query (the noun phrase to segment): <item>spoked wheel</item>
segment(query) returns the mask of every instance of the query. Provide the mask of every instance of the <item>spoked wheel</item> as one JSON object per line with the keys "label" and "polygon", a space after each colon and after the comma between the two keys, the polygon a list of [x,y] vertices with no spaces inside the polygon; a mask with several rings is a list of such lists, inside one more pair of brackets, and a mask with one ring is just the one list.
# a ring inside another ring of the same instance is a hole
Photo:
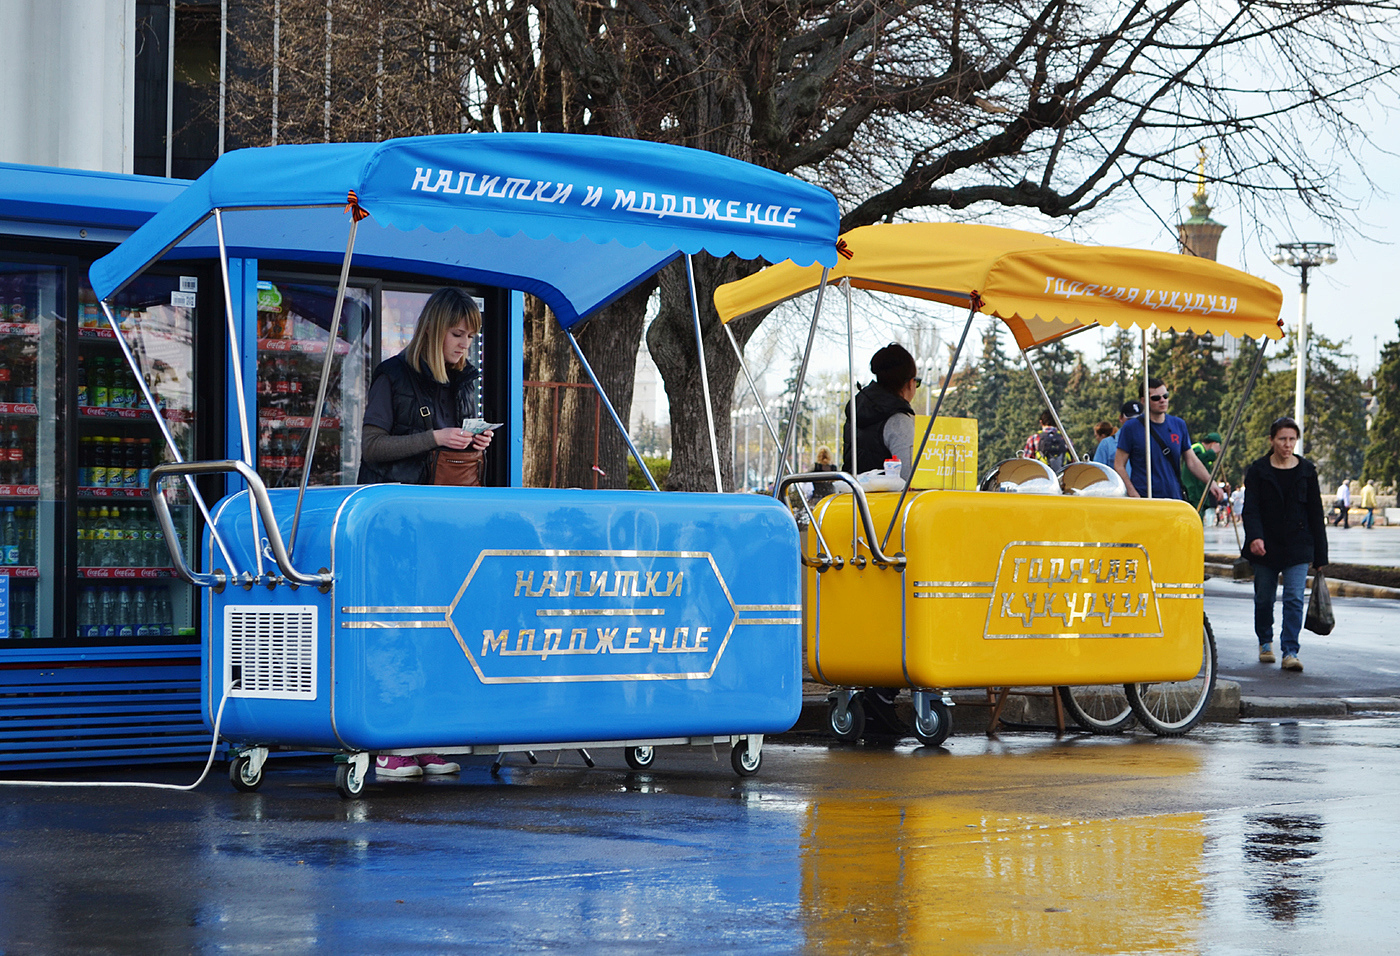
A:
{"label": "spoked wheel", "polygon": [[941,699],[934,697],[928,701],[927,714],[923,713],[917,701],[915,706],[914,732],[924,746],[934,747],[941,746],[950,734],[952,725],[952,716],[950,707]]}
{"label": "spoked wheel", "polygon": [[731,764],[735,772],[742,777],[754,776],[759,770],[762,762],[762,753],[761,749],[751,746],[751,741],[746,738],[733,743],[731,754]]}
{"label": "spoked wheel", "polygon": [[233,787],[240,792],[253,792],[257,790],[263,781],[263,769],[260,765],[255,771],[249,754],[238,754],[229,764],[229,780]]}
{"label": "spoked wheel", "polygon": [[654,746],[634,746],[624,748],[624,756],[627,763],[633,770],[645,770],[654,764],[656,754]]}
{"label": "spoked wheel", "polygon": [[1190,680],[1174,682],[1125,684],[1126,697],[1134,713],[1143,725],[1160,736],[1182,736],[1191,730],[1202,718],[1211,698],[1217,678],[1217,660],[1215,640],[1208,619],[1203,619],[1203,658],[1200,672]]}
{"label": "spoked wheel", "polygon": [[359,770],[354,760],[336,764],[336,788],[342,798],[349,799],[359,796],[363,792],[365,784],[365,774]]}
{"label": "spoked wheel", "polygon": [[837,739],[844,742],[854,742],[859,740],[864,732],[865,724],[864,707],[859,695],[852,695],[843,713],[840,708],[837,695],[833,694],[828,697],[828,730]]}
{"label": "spoked wheel", "polygon": [[1094,734],[1105,735],[1119,734],[1130,725],[1133,719],[1133,711],[1122,688],[1115,685],[1095,685],[1091,686],[1059,686],[1057,690],[1065,709],[1082,729]]}

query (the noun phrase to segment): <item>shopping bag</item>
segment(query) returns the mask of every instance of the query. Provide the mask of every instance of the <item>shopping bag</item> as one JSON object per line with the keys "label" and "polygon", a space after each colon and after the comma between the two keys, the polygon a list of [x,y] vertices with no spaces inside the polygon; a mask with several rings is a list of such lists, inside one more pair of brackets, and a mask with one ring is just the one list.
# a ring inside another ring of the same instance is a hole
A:
{"label": "shopping bag", "polygon": [[1307,630],[1320,635],[1330,634],[1334,627],[1335,623],[1331,599],[1324,576],[1320,571],[1314,573],[1313,585],[1304,625]]}

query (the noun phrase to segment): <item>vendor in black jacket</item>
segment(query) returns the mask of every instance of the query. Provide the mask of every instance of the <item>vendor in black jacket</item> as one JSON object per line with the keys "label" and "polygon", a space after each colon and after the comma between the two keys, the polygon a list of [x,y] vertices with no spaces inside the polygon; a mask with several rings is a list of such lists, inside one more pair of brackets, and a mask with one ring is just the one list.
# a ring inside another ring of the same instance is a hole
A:
{"label": "vendor in black jacket", "polygon": [[901,465],[901,478],[907,480],[913,472],[914,411],[910,403],[921,381],[912,354],[895,342],[876,351],[869,366],[877,379],[860,390],[855,399],[857,461],[852,461],[850,417],[848,404],[843,431],[843,470],[853,475],[881,469],[888,458],[899,458]]}
{"label": "vendor in black jacket", "polygon": [[1304,589],[1309,563],[1319,569],[1328,563],[1328,548],[1317,471],[1312,462],[1293,453],[1300,431],[1293,418],[1278,418],[1270,428],[1270,453],[1253,462],[1246,471],[1243,516],[1246,537],[1241,556],[1250,561],[1254,571],[1255,629],[1260,648],[1259,661],[1273,664],[1273,610],[1279,577],[1283,578],[1283,616],[1280,641],[1284,670],[1303,671],[1299,657],[1299,638],[1304,612]]}

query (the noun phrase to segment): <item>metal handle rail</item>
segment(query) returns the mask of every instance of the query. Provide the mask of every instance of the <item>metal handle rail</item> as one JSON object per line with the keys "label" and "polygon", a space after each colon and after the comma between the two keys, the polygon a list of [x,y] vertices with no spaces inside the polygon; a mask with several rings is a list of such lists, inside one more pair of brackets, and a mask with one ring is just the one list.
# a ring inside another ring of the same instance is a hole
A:
{"label": "metal handle rail", "polygon": [[[207,574],[198,573],[189,568],[180,549],[179,541],[169,508],[161,489],[161,483],[167,477],[235,472],[243,479],[254,502],[275,561],[283,576],[294,584],[327,588],[334,580],[331,572],[305,574],[293,567],[274,514],[266,488],[256,471],[240,460],[165,463],[152,470],[150,493],[155,511],[179,577],[191,584],[218,589],[230,583],[256,583],[256,578],[247,574],[243,582],[231,567],[229,577],[218,571]],[[254,552],[262,552],[255,542]]]}
{"label": "metal handle rail", "polygon": [[[839,481],[851,487],[856,509],[865,532],[867,546],[871,553],[873,563],[881,568],[894,567],[902,570],[907,562],[904,554],[886,555],[881,548],[864,491],[857,479],[848,473],[837,471],[833,472],[813,472],[788,475],[780,480],[775,496],[781,499],[788,486],[797,483],[823,481]],[[840,558],[832,555],[817,558],[819,568],[832,567],[841,568]],[[855,548],[853,543],[852,566],[863,567],[863,560],[854,554]]]}

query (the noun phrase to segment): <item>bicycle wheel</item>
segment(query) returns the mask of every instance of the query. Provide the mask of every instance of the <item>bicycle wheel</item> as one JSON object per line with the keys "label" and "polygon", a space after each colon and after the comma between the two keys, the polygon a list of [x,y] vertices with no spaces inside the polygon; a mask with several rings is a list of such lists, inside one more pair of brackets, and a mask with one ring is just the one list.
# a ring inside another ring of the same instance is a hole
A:
{"label": "bicycle wheel", "polygon": [[1134,713],[1142,724],[1159,736],[1182,736],[1191,730],[1202,718],[1212,696],[1217,676],[1217,659],[1215,639],[1208,619],[1203,619],[1203,661],[1197,675],[1190,680],[1174,682],[1127,684],[1125,688],[1126,697]]}
{"label": "bicycle wheel", "polygon": [[1065,709],[1082,729],[1098,735],[1114,735],[1122,733],[1133,721],[1133,711],[1122,688],[1114,685],[1095,685],[1091,686],[1059,686],[1057,690]]}

